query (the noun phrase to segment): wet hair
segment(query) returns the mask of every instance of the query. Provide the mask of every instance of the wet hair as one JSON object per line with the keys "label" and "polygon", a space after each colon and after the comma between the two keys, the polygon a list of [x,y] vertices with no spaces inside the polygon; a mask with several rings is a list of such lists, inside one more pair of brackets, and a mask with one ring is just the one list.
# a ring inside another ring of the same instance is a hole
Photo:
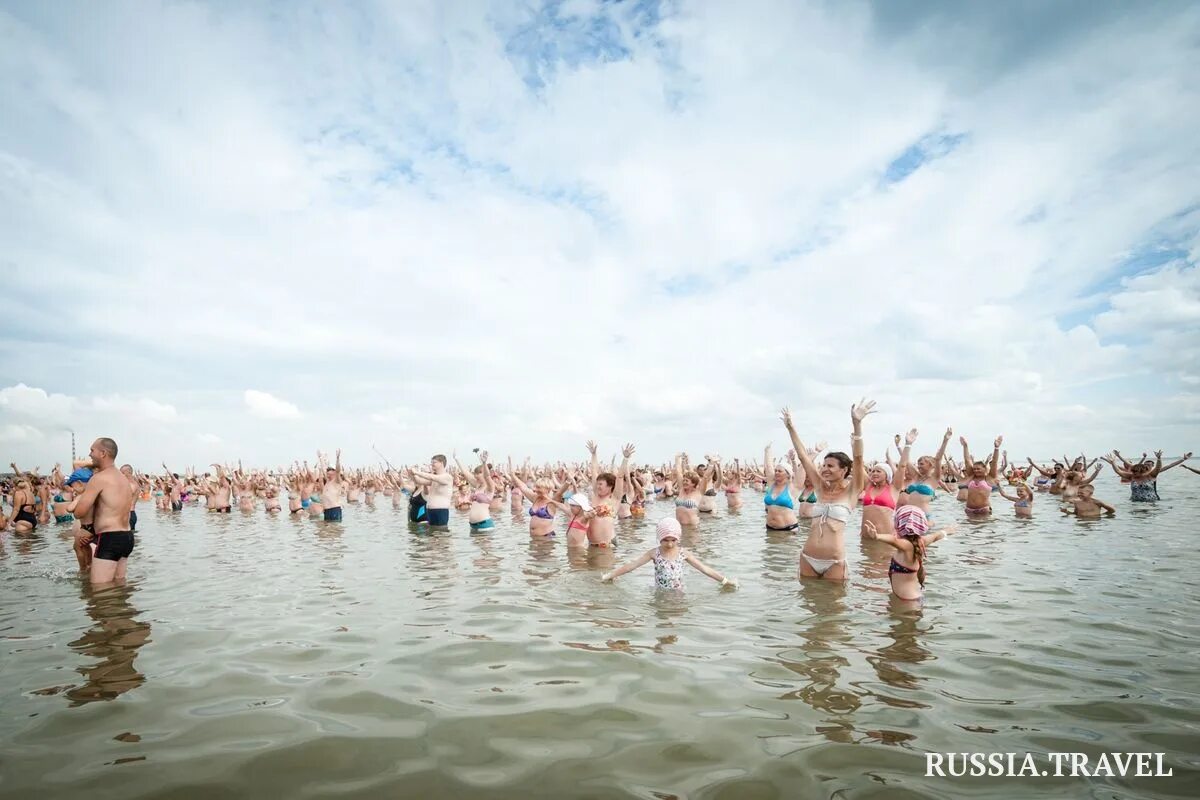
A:
{"label": "wet hair", "polygon": [[616,480],[616,476],[612,473],[608,472],[604,472],[597,475],[597,481],[601,481],[608,485],[610,492],[615,490]]}
{"label": "wet hair", "polygon": [[840,465],[848,475],[853,462],[850,456],[843,452],[839,451],[833,451],[828,453],[824,456],[824,460],[833,459]]}
{"label": "wet hair", "polygon": [[914,552],[914,558],[917,563],[917,577],[920,585],[924,588],[926,575],[924,564],[926,552],[924,539],[921,534],[913,533],[902,534],[902,537],[912,544]]}
{"label": "wet hair", "polygon": [[430,461],[439,462],[445,467],[447,464],[447,457],[443,454],[435,454]]}
{"label": "wet hair", "polygon": [[118,448],[117,444],[113,439],[106,437],[101,437],[97,439],[97,445],[110,457],[115,459],[118,453]]}

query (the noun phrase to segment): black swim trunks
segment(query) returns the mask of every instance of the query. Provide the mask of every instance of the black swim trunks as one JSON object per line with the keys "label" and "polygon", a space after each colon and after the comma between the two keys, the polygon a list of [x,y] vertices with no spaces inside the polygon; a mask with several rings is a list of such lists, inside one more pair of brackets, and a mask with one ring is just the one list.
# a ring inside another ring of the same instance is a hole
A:
{"label": "black swim trunks", "polygon": [[130,531],[110,531],[99,534],[99,539],[94,556],[95,559],[118,561],[129,556],[134,548],[134,533]]}

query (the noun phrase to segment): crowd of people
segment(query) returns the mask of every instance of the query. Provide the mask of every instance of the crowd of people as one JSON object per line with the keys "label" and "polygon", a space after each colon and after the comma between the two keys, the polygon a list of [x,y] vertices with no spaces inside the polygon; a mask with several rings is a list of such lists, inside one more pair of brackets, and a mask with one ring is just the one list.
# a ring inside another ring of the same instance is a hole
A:
{"label": "crowd of people", "polygon": [[417,527],[448,528],[452,512],[465,516],[470,532],[487,533],[495,528],[494,516],[506,509],[527,521],[530,538],[547,541],[562,535],[568,548],[616,548],[619,521],[643,518],[660,503],[674,511],[655,522],[657,546],[601,576],[607,581],[651,563],[657,588],[682,589],[685,564],[729,588],[739,585],[679,545],[683,534],[717,512],[722,494],[726,511],[739,512],[749,491],[762,494],[766,530],[805,536],[797,569],[797,579],[846,580],[846,529],[855,510],[861,508],[860,536],[893,549],[887,576],[897,599],[919,602],[923,597],[927,549],[957,529],[953,520],[935,525],[930,503],[940,494],[958,498],[966,521],[988,519],[1000,500],[1011,503],[1015,518],[1031,519],[1038,495],[1059,512],[1094,519],[1116,514],[1115,506],[1095,496],[1094,482],[1107,463],[1129,488],[1132,503],[1158,501],[1157,477],[1183,464],[1192,453],[1164,465],[1161,451],[1130,461],[1116,451],[1089,460],[1085,455],[1044,463],[1010,461],[999,435],[986,455],[974,454],[961,436],[961,463],[946,453],[954,435],[947,429],[935,454],[912,458],[918,430],[897,436],[882,461],[865,461],[863,421],[876,410],[874,402],[863,400],[851,407],[850,452],[805,445],[787,408],[780,416],[792,447],[779,459],[768,444],[760,462],[709,454],[695,463],[685,452],[658,466],[632,463],[636,446],[627,444],[604,465],[595,442],[587,441],[588,460],[540,464],[493,461],[486,451],[473,450],[475,463],[465,464],[456,456],[434,455],[428,464],[395,467],[384,457],[378,467],[346,469],[337,450],[333,459],[318,451],[315,460],[269,471],[212,463],[211,470],[174,472],[164,463],[160,473],[142,473],[127,464],[116,468],[117,443],[101,437],[66,476],[57,465],[48,476],[12,467],[13,477],[3,485],[0,529],[21,536],[33,535],[40,525],[70,525],[77,565],[96,583],[123,581],[134,544],[139,501],[167,514],[203,507],[207,513],[285,514],[298,518],[340,524],[345,505],[389,503]]}

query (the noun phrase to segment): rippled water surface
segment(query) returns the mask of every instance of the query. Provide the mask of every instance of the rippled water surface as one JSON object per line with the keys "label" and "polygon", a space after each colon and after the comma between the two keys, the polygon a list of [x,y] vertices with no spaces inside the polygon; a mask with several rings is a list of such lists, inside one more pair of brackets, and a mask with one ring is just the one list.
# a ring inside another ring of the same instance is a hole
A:
{"label": "rippled water surface", "polygon": [[[1097,493],[1118,505],[1118,518],[1086,523],[1064,517],[1040,494],[1032,523],[1014,521],[1009,503],[998,501],[998,519],[967,525],[932,550],[926,606],[920,612],[891,607],[886,580],[887,547],[847,538],[852,579],[844,586],[795,580],[800,539],[763,531],[761,499],[747,490],[742,513],[718,512],[684,540],[703,560],[743,581],[741,591],[728,592],[691,570],[684,596],[655,595],[649,565],[609,585],[599,582],[611,552],[569,553],[562,542],[530,543],[525,520],[501,513],[495,533],[471,536],[461,515],[444,534],[416,531],[386,499],[375,508],[348,505],[342,525],[254,515],[208,516],[198,507],[173,515],[144,508],[128,587],[92,592],[76,575],[68,537],[52,526],[25,540],[9,535],[0,547],[0,797],[723,797],[1200,797],[1200,580],[1195,521],[1200,478],[1177,469],[1159,481],[1165,502],[1138,508],[1109,475]],[[1163,752],[1174,778],[925,778],[925,752]],[[653,521],[621,523],[619,558],[637,555],[653,541]],[[963,516],[953,498],[939,498],[933,516],[942,520]]]}

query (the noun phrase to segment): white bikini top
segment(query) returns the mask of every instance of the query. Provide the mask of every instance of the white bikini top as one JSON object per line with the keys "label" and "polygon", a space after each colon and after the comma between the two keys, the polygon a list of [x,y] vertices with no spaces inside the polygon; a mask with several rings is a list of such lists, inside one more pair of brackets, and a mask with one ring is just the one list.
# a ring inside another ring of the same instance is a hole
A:
{"label": "white bikini top", "polygon": [[812,509],[814,517],[823,523],[827,523],[830,518],[844,523],[848,522],[852,512],[850,508],[846,505],[838,503],[830,504],[820,502],[813,505]]}

